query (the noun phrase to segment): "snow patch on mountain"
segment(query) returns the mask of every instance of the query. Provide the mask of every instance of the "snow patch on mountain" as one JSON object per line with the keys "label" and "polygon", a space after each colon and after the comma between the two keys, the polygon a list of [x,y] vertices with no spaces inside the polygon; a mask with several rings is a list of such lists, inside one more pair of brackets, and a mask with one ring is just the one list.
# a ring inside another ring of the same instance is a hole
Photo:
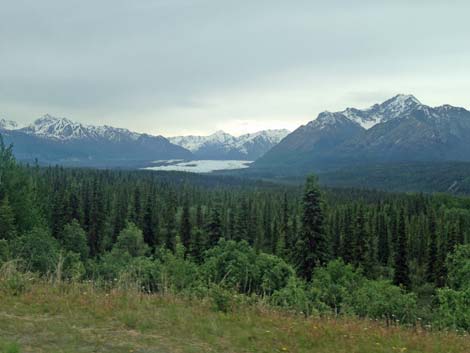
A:
{"label": "snow patch on mountain", "polygon": [[72,121],[66,118],[58,118],[47,114],[36,120],[27,127],[20,129],[22,132],[44,138],[62,141],[89,139],[97,140],[98,139],[105,139],[111,141],[117,142],[125,140],[137,140],[142,134],[132,132],[126,129],[110,127],[106,125],[100,126],[87,125],[77,122]]}
{"label": "snow patch on mountain", "polygon": [[18,125],[15,121],[9,120],[2,118],[0,120],[0,129],[3,130],[13,130],[18,129],[19,126]]}
{"label": "snow patch on mountain", "polygon": [[318,123],[318,127],[323,128],[328,125],[333,124],[341,120],[341,116],[345,117],[350,120],[358,124],[363,128],[367,130],[378,124],[406,115],[417,108],[424,107],[413,95],[400,94],[380,104],[376,104],[364,110],[353,108],[347,108],[344,110],[336,113],[324,112],[318,116],[317,120],[321,119],[321,123]]}
{"label": "snow patch on mountain", "polygon": [[281,141],[284,137],[288,135],[290,131],[283,129],[277,130],[265,130],[254,133],[249,133],[236,137],[223,131],[219,131],[207,136],[182,136],[170,137],[169,141],[187,149],[194,153],[203,151],[207,151],[211,149],[216,150],[220,153],[233,153],[237,152],[243,155],[253,154],[258,155],[262,154]]}

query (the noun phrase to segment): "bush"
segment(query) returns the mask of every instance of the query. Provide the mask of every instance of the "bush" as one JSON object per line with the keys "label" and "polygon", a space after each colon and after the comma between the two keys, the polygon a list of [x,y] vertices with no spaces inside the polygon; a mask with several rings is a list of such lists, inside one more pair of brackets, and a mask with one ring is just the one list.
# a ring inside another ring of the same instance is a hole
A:
{"label": "bush", "polygon": [[294,276],[290,277],[286,286],[280,290],[276,290],[270,298],[271,303],[274,305],[307,315],[318,314],[319,312],[318,307],[321,307],[321,304],[311,299],[309,291],[305,282]]}
{"label": "bush", "polygon": [[328,263],[327,267],[317,268],[314,272],[311,287],[312,292],[317,296],[318,300],[330,307],[336,315],[340,314],[343,310],[343,306],[350,302],[353,294],[361,285],[365,280],[365,278],[349,264],[345,264],[342,260],[335,260]]}
{"label": "bush", "polygon": [[168,250],[162,249],[159,255],[160,279],[160,285],[163,291],[169,290],[178,292],[185,291],[190,291],[195,287],[199,285],[199,278],[198,267],[196,264],[185,258],[185,249],[181,243],[177,241],[175,254]]}
{"label": "bush", "polygon": [[457,290],[465,290],[470,288],[470,244],[457,246],[454,252],[448,256],[446,264],[448,273],[448,284],[450,288]]}
{"label": "bush", "polygon": [[81,259],[84,260],[88,257],[89,253],[89,249],[87,241],[86,233],[81,227],[78,221],[74,220],[69,224],[65,225],[60,237],[60,241],[63,249],[68,252],[73,252],[79,254]]}
{"label": "bush", "polygon": [[437,290],[438,305],[437,314],[435,317],[435,323],[441,328],[449,327],[450,328],[470,331],[470,288],[463,291],[458,291],[448,288]]}
{"label": "bush", "polygon": [[282,259],[276,256],[263,253],[258,255],[256,261],[257,271],[260,275],[260,277],[256,282],[255,286],[258,293],[265,295],[271,295],[274,291],[279,290],[285,287],[290,279],[295,273],[292,267],[289,265]]}
{"label": "bush", "polygon": [[23,273],[18,270],[16,261],[10,261],[3,264],[0,268],[0,290],[4,292],[14,296],[22,294],[28,290],[34,278],[30,273]]}
{"label": "bush", "polygon": [[260,287],[259,278],[260,278],[259,271],[256,265],[256,260],[257,256],[253,248],[245,241],[238,242],[221,239],[216,246],[206,252],[205,261],[202,266],[203,278],[207,278],[211,283],[222,284],[226,287],[235,288],[244,293],[250,293]]}
{"label": "bush", "polygon": [[379,281],[370,280],[363,282],[363,285],[350,296],[350,307],[354,314],[363,317],[367,317],[375,319],[385,319],[387,322],[416,323],[416,308],[417,306],[416,295],[412,293],[406,293],[403,289],[392,284],[388,281],[382,280]]}
{"label": "bush", "polygon": [[56,239],[52,237],[48,231],[42,228],[33,228],[30,232],[16,239],[12,244],[13,255],[16,257],[24,260],[27,269],[36,272],[44,274],[51,272],[55,269],[59,259],[59,244]]}
{"label": "bush", "polygon": [[227,289],[222,286],[217,285],[213,285],[209,291],[209,296],[211,300],[214,310],[224,312],[224,313],[231,312],[235,309],[236,305],[235,297],[235,293]]}
{"label": "bush", "polygon": [[128,223],[125,229],[122,230],[118,236],[117,240],[112,250],[113,251],[120,254],[127,253],[132,257],[144,256],[148,253],[150,249],[144,240],[142,231],[133,223]]}

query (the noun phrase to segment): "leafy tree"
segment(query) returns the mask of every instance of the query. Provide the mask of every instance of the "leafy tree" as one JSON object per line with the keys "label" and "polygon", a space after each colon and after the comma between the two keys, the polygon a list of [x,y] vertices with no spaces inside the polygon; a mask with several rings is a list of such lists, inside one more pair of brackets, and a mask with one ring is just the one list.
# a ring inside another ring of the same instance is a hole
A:
{"label": "leafy tree", "polygon": [[81,260],[85,260],[89,255],[89,250],[87,242],[86,233],[80,225],[77,220],[73,220],[72,222],[66,225],[61,233],[60,239],[62,248],[67,251],[78,253],[81,259]]}
{"label": "leafy tree", "polygon": [[470,289],[470,244],[463,245],[457,246],[454,252],[450,254],[447,258],[448,278],[448,285],[453,289],[457,290],[461,290]]}
{"label": "leafy tree", "polygon": [[133,257],[144,256],[149,252],[149,247],[144,241],[142,231],[133,223],[129,222],[126,227],[126,228],[122,230],[117,239],[117,241],[112,250],[119,253],[126,253]]}
{"label": "leafy tree", "polygon": [[14,240],[12,246],[13,250],[13,254],[15,257],[23,259],[27,268],[33,271],[45,274],[54,270],[58,262],[59,256],[59,244],[55,238],[53,238],[48,230],[41,228],[34,228],[29,232],[22,236]]}

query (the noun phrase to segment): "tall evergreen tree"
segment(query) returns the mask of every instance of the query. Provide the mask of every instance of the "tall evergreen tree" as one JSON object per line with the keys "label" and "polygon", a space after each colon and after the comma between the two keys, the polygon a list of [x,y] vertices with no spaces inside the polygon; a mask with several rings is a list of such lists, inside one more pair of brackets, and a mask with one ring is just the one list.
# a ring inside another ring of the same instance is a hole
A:
{"label": "tall evergreen tree", "polygon": [[0,239],[12,240],[16,237],[17,233],[15,222],[15,217],[12,209],[9,203],[7,195],[5,196],[0,204]]}
{"label": "tall evergreen tree", "polygon": [[437,243],[437,230],[435,214],[434,212],[431,212],[429,216],[429,239],[427,255],[426,274],[426,280],[431,283],[436,283],[437,277],[437,258],[438,254]]}
{"label": "tall evergreen tree", "polygon": [[210,216],[210,220],[206,227],[207,231],[207,236],[208,240],[207,244],[209,248],[214,247],[222,236],[222,229],[220,213],[218,207],[213,207],[211,210]]}
{"label": "tall evergreen tree", "polygon": [[322,199],[316,176],[311,175],[307,178],[305,188],[303,199],[302,229],[296,245],[297,251],[298,263],[297,267],[300,275],[307,280],[311,279],[313,269],[317,266],[324,265],[329,258],[328,247],[328,242],[323,229],[324,218],[322,208]]}
{"label": "tall evergreen tree", "polygon": [[397,242],[396,247],[394,269],[394,283],[397,285],[401,285],[406,288],[409,288],[411,283],[410,282],[408,262],[407,247],[407,240],[406,231],[405,216],[404,209],[402,208],[399,216],[397,230],[398,233],[396,237]]}
{"label": "tall evergreen tree", "polygon": [[180,227],[180,238],[183,246],[185,247],[186,251],[189,251],[190,247],[191,239],[191,231],[192,227],[191,225],[190,214],[189,201],[187,197],[186,198],[183,207],[183,208]]}

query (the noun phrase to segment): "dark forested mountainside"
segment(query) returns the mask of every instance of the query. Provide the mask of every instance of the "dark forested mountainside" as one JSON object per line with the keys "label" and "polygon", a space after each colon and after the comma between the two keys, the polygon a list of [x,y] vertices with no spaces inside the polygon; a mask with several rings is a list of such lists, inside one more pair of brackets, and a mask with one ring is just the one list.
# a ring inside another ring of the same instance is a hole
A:
{"label": "dark forested mountainside", "polygon": [[[350,189],[318,189],[316,177],[309,177],[304,188],[240,181],[234,178],[193,176],[189,174],[29,167],[17,164],[10,149],[2,145],[0,153],[0,263],[19,258],[22,269],[44,274],[56,272],[60,263],[60,274],[68,279],[118,279],[125,275],[139,280],[145,290],[156,291],[171,284],[175,290],[200,290],[210,284],[247,294],[267,295],[272,303],[310,313],[351,313],[362,316],[391,319],[395,315],[408,323],[420,317],[438,325],[466,329],[470,328],[470,321],[464,309],[470,292],[469,273],[461,270],[470,264],[470,213],[470,199],[446,195],[400,194]],[[389,300],[394,302],[384,309],[381,305]],[[445,318],[440,316],[447,309]]]}
{"label": "dark forested mountainside", "polygon": [[424,105],[411,95],[398,95],[382,103],[363,110],[351,108],[335,113],[323,112],[314,120],[300,127],[286,137],[252,165],[251,168],[274,172],[279,175],[304,175],[309,172],[318,172],[359,164],[365,164],[407,162],[423,162],[470,161],[470,111],[462,108],[446,105],[435,107]]}

